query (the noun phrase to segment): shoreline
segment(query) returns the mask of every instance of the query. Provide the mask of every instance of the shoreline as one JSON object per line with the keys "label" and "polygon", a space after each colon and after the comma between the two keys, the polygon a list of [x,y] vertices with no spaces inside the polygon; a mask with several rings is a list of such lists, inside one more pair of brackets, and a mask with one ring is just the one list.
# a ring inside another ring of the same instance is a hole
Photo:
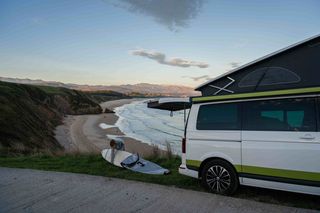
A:
{"label": "shoreline", "polygon": [[[113,135],[120,136],[124,141],[126,151],[133,153],[139,153],[143,157],[147,157],[153,155],[164,155],[166,151],[161,150],[157,147],[143,142],[127,136],[117,127],[113,127],[104,129],[99,126],[100,124],[113,125],[116,123],[119,118],[115,113],[100,113],[102,114],[84,115],[69,115],[63,119],[63,124],[56,127],[55,132],[55,138],[65,149],[65,153],[100,153],[102,149],[110,148],[109,144],[110,140],[106,135]],[[106,107],[107,108],[113,111],[117,107],[125,105],[141,99],[121,99],[117,100],[109,101],[100,104],[104,112]]]}

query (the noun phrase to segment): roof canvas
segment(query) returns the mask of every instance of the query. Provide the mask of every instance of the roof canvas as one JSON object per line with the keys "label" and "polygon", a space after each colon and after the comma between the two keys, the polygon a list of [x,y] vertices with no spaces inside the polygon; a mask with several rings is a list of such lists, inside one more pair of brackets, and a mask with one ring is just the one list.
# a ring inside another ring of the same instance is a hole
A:
{"label": "roof canvas", "polygon": [[217,80],[229,75],[254,64],[269,58],[284,52],[288,50],[298,46],[314,39],[320,37],[320,34],[314,36],[299,42],[277,51],[260,58],[257,59],[253,61],[243,65],[239,67],[229,71],[202,84],[198,86],[195,90],[198,90],[203,87]]}

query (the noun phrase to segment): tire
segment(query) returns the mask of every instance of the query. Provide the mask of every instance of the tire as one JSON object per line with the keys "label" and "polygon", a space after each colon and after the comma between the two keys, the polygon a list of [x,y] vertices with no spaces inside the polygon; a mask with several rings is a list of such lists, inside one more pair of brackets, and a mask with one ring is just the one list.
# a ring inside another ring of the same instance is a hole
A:
{"label": "tire", "polygon": [[201,177],[202,177],[201,182],[204,187],[208,190],[213,193],[225,195],[230,195],[234,194],[237,189],[239,185],[239,180],[236,172],[232,165],[231,165],[227,162],[223,160],[217,159],[213,160],[212,160],[205,164],[202,170]]}

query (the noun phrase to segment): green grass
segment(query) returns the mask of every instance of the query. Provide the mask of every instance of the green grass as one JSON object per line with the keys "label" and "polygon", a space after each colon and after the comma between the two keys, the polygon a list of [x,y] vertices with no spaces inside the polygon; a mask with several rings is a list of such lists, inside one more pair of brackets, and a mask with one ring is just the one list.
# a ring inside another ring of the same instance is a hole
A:
{"label": "green grass", "polygon": [[0,166],[8,167],[36,169],[43,170],[67,172],[80,173],[102,176],[121,178],[165,185],[169,185],[184,188],[197,190],[201,189],[197,180],[189,177],[180,175],[177,170],[181,161],[174,158],[170,160],[162,159],[152,159],[152,161],[161,165],[171,171],[170,175],[162,176],[164,175],[148,175],[134,172],[114,166],[108,163],[99,155],[68,155],[60,157],[52,156],[42,156],[20,157],[0,157]]}
{"label": "green grass", "polygon": [[[5,157],[0,157],[0,166],[4,167],[25,168],[42,170],[66,172],[78,173],[101,176],[119,178],[158,184],[200,191],[204,191],[198,180],[185,176],[179,174],[177,170],[180,164],[181,160],[180,158],[165,159],[154,158],[148,159],[172,171],[169,175],[150,175],[133,172],[125,169],[119,168],[108,163],[99,155],[77,155],[51,156],[39,155],[37,156]],[[302,194],[278,191],[251,187],[241,187],[234,196],[240,198],[275,204],[304,208],[315,209],[320,210],[319,196],[314,196]]]}
{"label": "green grass", "polygon": [[43,86],[35,85],[31,85],[33,86],[40,89],[45,92],[49,94],[64,94],[64,88],[59,87]]}

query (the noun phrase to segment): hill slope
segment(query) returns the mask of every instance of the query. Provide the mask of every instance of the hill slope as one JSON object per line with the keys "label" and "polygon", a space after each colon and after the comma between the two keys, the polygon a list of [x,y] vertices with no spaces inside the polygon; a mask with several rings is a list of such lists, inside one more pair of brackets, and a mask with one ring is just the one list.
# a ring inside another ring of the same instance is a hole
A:
{"label": "hill slope", "polygon": [[44,151],[50,151],[54,152],[62,149],[55,139],[53,132],[56,126],[61,123],[62,119],[65,114],[80,114],[101,113],[102,109],[89,95],[79,91],[64,88],[41,86],[35,86],[11,83],[4,82],[0,82],[0,151],[5,154],[18,152],[21,153],[26,153]]}

